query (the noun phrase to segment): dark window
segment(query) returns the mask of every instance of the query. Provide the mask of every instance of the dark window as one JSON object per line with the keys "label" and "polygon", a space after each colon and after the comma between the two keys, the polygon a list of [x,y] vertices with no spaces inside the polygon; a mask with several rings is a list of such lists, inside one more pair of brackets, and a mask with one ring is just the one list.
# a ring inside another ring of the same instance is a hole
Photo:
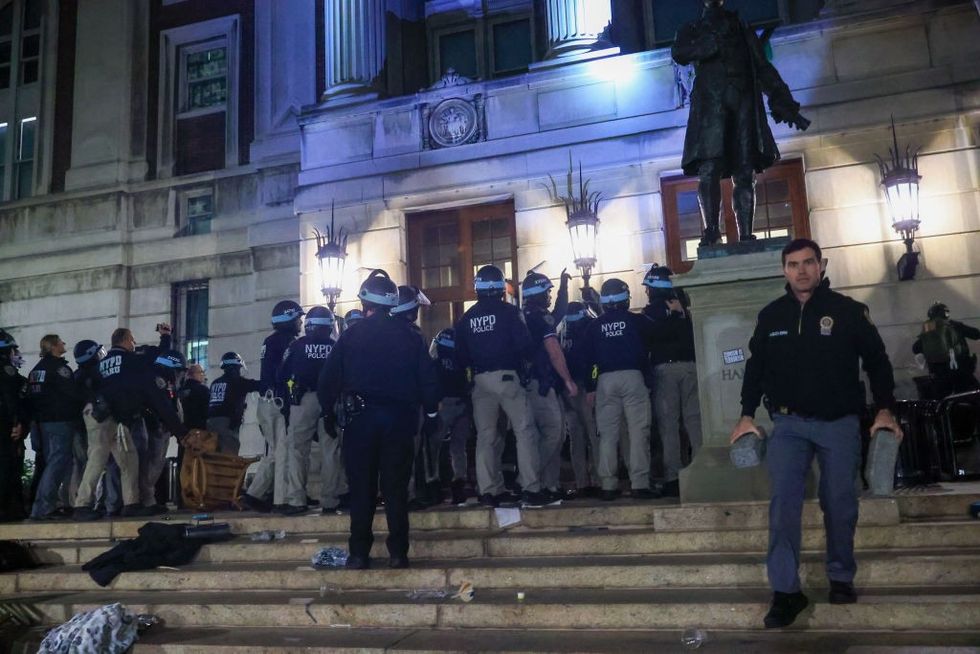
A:
{"label": "dark window", "polygon": [[[796,159],[783,161],[756,177],[756,209],[753,232],[760,238],[787,236],[794,238],[809,237],[809,213],[807,205],[802,160]],[[675,177],[662,180],[661,185],[665,227],[665,235],[668,265],[677,273],[688,272],[697,258],[697,247],[702,234],[702,223],[697,194],[698,179],[689,177]],[[724,180],[722,187],[722,242],[731,242],[737,239],[737,225],[732,207],[732,180]]]}
{"label": "dark window", "polygon": [[201,192],[199,191],[185,197],[180,210],[179,220],[180,228],[177,233],[178,237],[185,236],[207,234],[211,233],[211,223],[214,212],[214,197],[211,191]]}
{"label": "dark window", "polygon": [[172,290],[173,323],[175,331],[175,345],[184,355],[189,363],[196,362],[207,368],[208,358],[208,337],[209,285],[207,280],[175,283]]}
{"label": "dark window", "polygon": [[35,139],[37,122],[36,117],[31,117],[20,120],[20,132],[16,155],[16,180],[15,197],[19,199],[31,196],[33,192],[33,174]]}
{"label": "dark window", "polygon": [[492,263],[502,270],[514,289],[516,267],[516,249],[514,209],[512,202],[414,214],[408,218],[409,271],[410,283],[420,286],[432,302],[432,306],[424,308],[420,315],[420,324],[427,338],[433,337],[440,330],[453,324],[476,299],[473,283],[474,274],[481,266]]}
{"label": "dark window", "polygon": [[[702,12],[702,3],[694,0],[648,0],[651,4],[653,48],[669,47],[673,42],[677,31],[682,25],[697,18]],[[779,4],[778,0],[727,0],[724,6],[730,10],[737,11],[740,17],[754,27],[762,27],[778,23],[780,19]]]}
{"label": "dark window", "polygon": [[529,19],[523,19],[493,24],[492,29],[493,58],[492,63],[494,75],[525,71],[533,60],[532,53],[531,23]]}
{"label": "dark window", "polygon": [[23,26],[25,30],[39,29],[41,25],[42,4],[41,0],[26,0],[24,4]]}
{"label": "dark window", "polygon": [[177,119],[176,124],[175,174],[180,175],[219,169],[225,167],[225,112],[217,112],[189,118]]}
{"label": "dark window", "polygon": [[479,76],[479,69],[477,64],[475,30],[467,30],[458,32],[443,34],[439,37],[439,56],[440,76],[445,74],[451,68],[461,75],[468,77],[475,78]]}
{"label": "dark window", "polygon": [[12,1],[0,10],[0,89],[10,87],[10,70],[12,55],[13,8]]}

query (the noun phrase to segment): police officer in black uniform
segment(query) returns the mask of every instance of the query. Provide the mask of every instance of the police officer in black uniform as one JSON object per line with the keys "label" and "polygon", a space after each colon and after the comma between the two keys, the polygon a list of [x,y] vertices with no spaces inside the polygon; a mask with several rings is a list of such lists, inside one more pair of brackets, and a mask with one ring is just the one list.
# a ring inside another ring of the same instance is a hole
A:
{"label": "police officer in black uniform", "polygon": [[[98,393],[107,405],[109,415],[105,420],[109,431],[122,441],[122,451],[138,451],[133,439],[133,431],[137,429],[144,430],[143,415],[147,410],[152,411],[170,433],[180,439],[186,434],[187,430],[181,422],[164,384],[162,388],[143,357],[135,353],[136,344],[131,332],[125,328],[118,328],[112,334],[112,347],[99,364],[100,380]],[[141,516],[152,515],[156,512],[155,501],[150,484],[139,478],[141,463],[136,462],[136,470],[130,471],[123,469],[124,462],[116,460],[121,469],[123,506],[122,516]]]}
{"label": "police officer in black uniform", "polygon": [[107,439],[102,437],[104,426],[93,417],[94,406],[97,400],[97,389],[101,377],[98,370],[99,362],[107,355],[103,345],[93,340],[84,339],[75,344],[73,353],[77,367],[74,376],[76,391],[82,406],[81,417],[85,435],[86,453],[76,494],[72,499],[74,510],[73,517],[77,520],[97,519],[102,516],[91,509],[91,505],[94,499],[96,485],[105,467],[104,462],[97,470],[93,470],[94,479],[86,477],[90,458],[101,456],[100,450],[107,448]]}
{"label": "police officer in black uniform", "polygon": [[66,344],[58,335],[50,334],[42,338],[40,343],[42,358],[29,374],[29,394],[36,427],[43,435],[45,466],[38,485],[37,493],[30,516],[32,520],[62,519],[67,515],[57,508],[61,485],[70,483],[74,457],[74,442],[78,435],[78,424],[82,408],[73,373],[65,358]]}
{"label": "police officer in black uniform", "polygon": [[877,412],[870,433],[885,429],[901,440],[902,432],[892,413],[894,384],[893,371],[882,340],[865,305],[831,290],[821,271],[820,245],[808,239],[796,239],[783,248],[782,259],[788,292],[762,309],[749,345],[751,355],[746,363],[742,389],[742,416],[731,433],[732,442],[746,433],[760,434],[752,418],[764,395],[775,425],[768,439],[766,458],[770,481],[768,577],[775,596],[764,622],[767,628],[787,627],[809,603],[801,590],[799,574],[803,501],[806,476],[816,456],[820,470],[819,496],[826,532],[826,570],[830,583],[829,603],[852,603],[858,600],[853,584],[857,566],[854,556],[854,537],[858,516],[857,476],[861,460],[861,431],[859,417],[864,411],[866,400],[859,372],[861,366],[866,371]]}
{"label": "police officer in black uniform", "polygon": [[564,316],[567,305],[567,285],[569,276],[563,271],[555,311],[550,312],[552,284],[547,276],[530,270],[521,285],[524,304],[524,317],[531,335],[531,378],[528,391],[534,424],[538,433],[540,480],[543,493],[549,501],[561,500],[564,496],[560,488],[561,451],[565,435],[565,425],[559,393],[564,392],[574,399],[578,394],[578,389],[569,372],[557,335],[557,327]]}
{"label": "police officer in black uniform", "polygon": [[350,309],[345,315],[343,321],[343,329],[345,330],[356,324],[364,318],[364,314],[362,310],[358,309]]}
{"label": "police officer in black uniform", "polygon": [[[265,455],[259,463],[251,484],[241,499],[242,504],[255,511],[269,512],[274,506],[280,509],[286,506],[286,492],[288,459],[286,444],[286,422],[282,411],[288,398],[284,398],[276,385],[278,370],[288,347],[298,336],[302,327],[303,311],[299,304],[291,300],[285,300],[275,304],[271,319],[274,331],[264,340],[260,355],[259,403],[257,407],[257,421],[267,447]],[[271,490],[273,498],[272,506],[265,499]]]}
{"label": "police officer in black uniform", "polygon": [[27,381],[17,370],[24,364],[15,339],[7,332],[0,328],[0,522],[22,520],[25,516],[21,475],[23,470],[24,452],[23,438],[28,431],[31,417],[29,404],[27,400]]}
{"label": "police officer in black uniform", "polygon": [[664,496],[679,497],[679,474],[682,464],[680,425],[682,421],[690,443],[692,458],[701,447],[702,437],[693,327],[693,322],[671,280],[672,272],[668,267],[654,264],[642,282],[647,291],[648,303],[642,312],[654,322],[654,334],[651,358],[653,369],[653,405],[663,452],[664,483],[661,489]]}
{"label": "police officer in black uniform", "polygon": [[[565,393],[561,395],[564,406],[569,435],[569,452],[576,484],[576,491],[574,495],[566,493],[568,500],[574,496],[597,497],[600,491],[598,469],[599,444],[593,407],[587,403],[587,393],[581,392],[573,398]],[[577,386],[581,389],[587,388],[592,370],[584,359],[584,336],[595,315],[587,304],[580,302],[569,302],[560,333],[560,340],[570,373]]]}
{"label": "police officer in black uniform", "polygon": [[[140,465],[140,494],[143,505],[157,514],[166,512],[166,506],[157,502],[157,485],[166,463],[166,454],[172,434],[158,416],[150,409],[144,413],[143,423],[147,433],[147,448],[145,456],[141,456]],[[179,351],[167,350],[160,353],[154,361],[151,370],[155,384],[162,392],[183,426],[182,409],[178,397],[177,389],[182,381],[186,366],[185,359]]]}
{"label": "police officer in black uniform", "polygon": [[307,511],[307,484],[311,447],[315,436],[318,440],[322,454],[321,477],[321,507],[324,512],[332,512],[338,508],[341,495],[346,494],[346,485],[342,471],[339,436],[337,429],[327,430],[322,417],[327,410],[320,406],[316,391],[321,370],[334,346],[334,316],[326,307],[314,306],[306,315],[305,335],[289,346],[278,374],[278,382],[287,401],[287,471],[286,506],[279,510],[285,515],[299,515]]}
{"label": "police officer in black uniform", "polygon": [[244,362],[240,355],[235,352],[226,352],[221,359],[221,369],[223,374],[211,383],[209,397],[208,420],[207,425],[209,431],[217,432],[219,441],[219,452],[238,455],[240,448],[239,432],[246,407],[246,397],[249,393],[259,391],[260,381],[242,377]]}
{"label": "police officer in black uniform", "polygon": [[452,503],[456,505],[464,504],[468,496],[466,489],[468,468],[467,451],[467,443],[472,434],[472,408],[469,396],[469,385],[465,371],[456,360],[455,328],[450,327],[440,331],[434,339],[430,347],[430,354],[437,364],[443,397],[440,408],[441,434],[448,434],[450,460],[453,476],[451,487]]}
{"label": "police officer in black uniform", "polygon": [[[407,488],[411,471],[416,422],[420,405],[426,414],[422,435],[427,436],[437,429],[440,394],[437,370],[423,342],[404,320],[391,317],[390,310],[398,304],[397,287],[384,271],[374,270],[362,284],[358,294],[366,315],[357,328],[344,332],[328,358],[319,378],[318,394],[325,411],[332,411],[339,399],[343,403],[345,418],[343,450],[350,488],[351,522],[347,568],[364,569],[370,565],[369,555],[373,541],[372,527],[379,481],[384,499],[388,530],[389,568],[408,568],[409,529]],[[327,414],[328,424],[334,421],[333,414]]]}
{"label": "police officer in black uniform", "polygon": [[613,278],[604,281],[599,296],[605,312],[589,326],[585,336],[585,363],[594,371],[589,385],[590,401],[595,405],[600,447],[598,469],[602,484],[601,500],[614,500],[618,495],[618,462],[617,449],[625,416],[630,446],[628,466],[633,498],[654,499],[660,497],[660,493],[650,487],[650,458],[649,441],[651,414],[649,394],[649,355],[653,334],[653,323],[643,315],[630,312],[630,289],[624,281]]}
{"label": "police officer in black uniform", "polygon": [[457,362],[468,370],[473,382],[472,403],[475,425],[477,430],[476,471],[481,504],[488,506],[513,503],[518,499],[506,492],[501,468],[504,440],[498,429],[498,416],[501,408],[511,422],[516,441],[520,484],[523,490],[521,501],[528,505],[542,506],[546,499],[541,492],[539,447],[529,398],[522,385],[522,378],[531,346],[531,336],[520,310],[503,300],[506,284],[503,272],[497,267],[489,265],[481,268],[473,280],[478,300],[455,325]]}

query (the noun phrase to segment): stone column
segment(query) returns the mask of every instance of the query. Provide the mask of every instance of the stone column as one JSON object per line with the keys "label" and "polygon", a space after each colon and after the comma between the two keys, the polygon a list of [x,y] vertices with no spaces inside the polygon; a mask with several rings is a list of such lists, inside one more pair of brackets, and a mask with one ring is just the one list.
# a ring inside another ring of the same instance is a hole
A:
{"label": "stone column", "polygon": [[386,54],[385,9],[385,0],[323,0],[325,12],[325,56],[326,88],[323,98],[324,102],[347,101],[377,97],[377,90],[371,86],[384,67]]}
{"label": "stone column", "polygon": [[556,59],[580,55],[610,47],[609,43],[601,39],[600,35],[611,20],[611,9],[609,0],[547,0],[545,17],[548,33],[548,50],[545,59]]}

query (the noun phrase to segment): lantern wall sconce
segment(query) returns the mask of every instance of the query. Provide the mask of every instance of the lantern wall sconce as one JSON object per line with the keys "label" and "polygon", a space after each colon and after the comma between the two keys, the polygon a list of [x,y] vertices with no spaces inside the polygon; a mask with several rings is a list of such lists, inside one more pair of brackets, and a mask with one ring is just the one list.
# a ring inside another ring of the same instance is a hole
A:
{"label": "lantern wall sconce", "polygon": [[346,248],[348,236],[335,228],[334,203],[331,202],[331,219],[330,226],[326,228],[324,233],[314,229],[317,246],[316,256],[319,264],[321,291],[328,303],[328,308],[333,312],[337,301],[342,291],[344,272],[347,255]]}
{"label": "lantern wall sconce", "polygon": [[563,203],[567,217],[566,224],[570,236],[574,263],[581,271],[584,283],[583,297],[591,297],[590,280],[592,270],[597,262],[597,235],[599,223],[598,208],[601,196],[599,192],[589,192],[589,180],[583,180],[581,161],[579,167],[577,194],[574,182],[574,171],[571,156],[569,152],[569,169],[567,173],[565,195],[560,194],[554,179],[549,173],[550,187],[545,187],[552,201]]}
{"label": "lantern wall sconce", "polygon": [[900,258],[897,265],[898,280],[903,281],[914,279],[918,263],[919,253],[913,250],[915,235],[920,225],[919,206],[919,183],[922,178],[917,169],[918,150],[912,151],[911,146],[907,146],[903,155],[899,149],[893,116],[891,126],[893,146],[890,150],[891,160],[886,162],[880,156],[875,155],[879,168],[881,179],[880,183],[884,190],[893,228],[901,237],[906,247],[906,251]]}

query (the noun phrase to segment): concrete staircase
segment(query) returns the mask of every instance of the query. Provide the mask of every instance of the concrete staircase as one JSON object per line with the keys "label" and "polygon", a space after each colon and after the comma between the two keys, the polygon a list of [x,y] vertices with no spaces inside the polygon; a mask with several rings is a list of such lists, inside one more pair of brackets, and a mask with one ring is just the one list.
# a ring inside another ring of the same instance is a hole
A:
{"label": "concrete staircase", "polygon": [[[845,607],[826,603],[821,515],[815,503],[806,505],[802,576],[812,603],[793,628],[777,634],[760,629],[769,598],[764,563],[767,506],[764,502],[682,506],[667,502],[629,503],[568,502],[564,506],[522,511],[520,525],[500,530],[492,510],[448,507],[412,514],[411,569],[387,570],[381,557],[372,571],[313,570],[309,559],[320,547],[346,545],[347,516],[272,517],[238,513],[221,515],[240,536],[231,542],[205,546],[194,563],[183,568],[120,574],[108,589],[99,588],[79,566],[121,540],[134,536],[142,520],[0,525],[0,538],[29,541],[45,568],[0,576],[0,602],[47,625],[63,622],[77,612],[119,600],[132,611],[154,613],[164,620],[141,638],[136,652],[358,652],[429,651],[614,652],[683,651],[681,631],[696,628],[708,631],[707,651],[845,651],[852,646],[869,646],[874,651],[919,651],[923,647],[980,651],[980,521],[969,519],[967,508],[980,494],[960,491],[863,500],[857,537],[860,602]],[[411,599],[412,590],[455,590],[464,580],[473,583],[477,594],[470,604],[453,599]],[[286,529],[288,538],[273,542],[252,542],[247,534],[267,529]],[[16,651],[34,651],[43,629],[18,634]],[[373,554],[386,558],[382,534]],[[384,519],[379,515],[375,529],[383,533]]]}

